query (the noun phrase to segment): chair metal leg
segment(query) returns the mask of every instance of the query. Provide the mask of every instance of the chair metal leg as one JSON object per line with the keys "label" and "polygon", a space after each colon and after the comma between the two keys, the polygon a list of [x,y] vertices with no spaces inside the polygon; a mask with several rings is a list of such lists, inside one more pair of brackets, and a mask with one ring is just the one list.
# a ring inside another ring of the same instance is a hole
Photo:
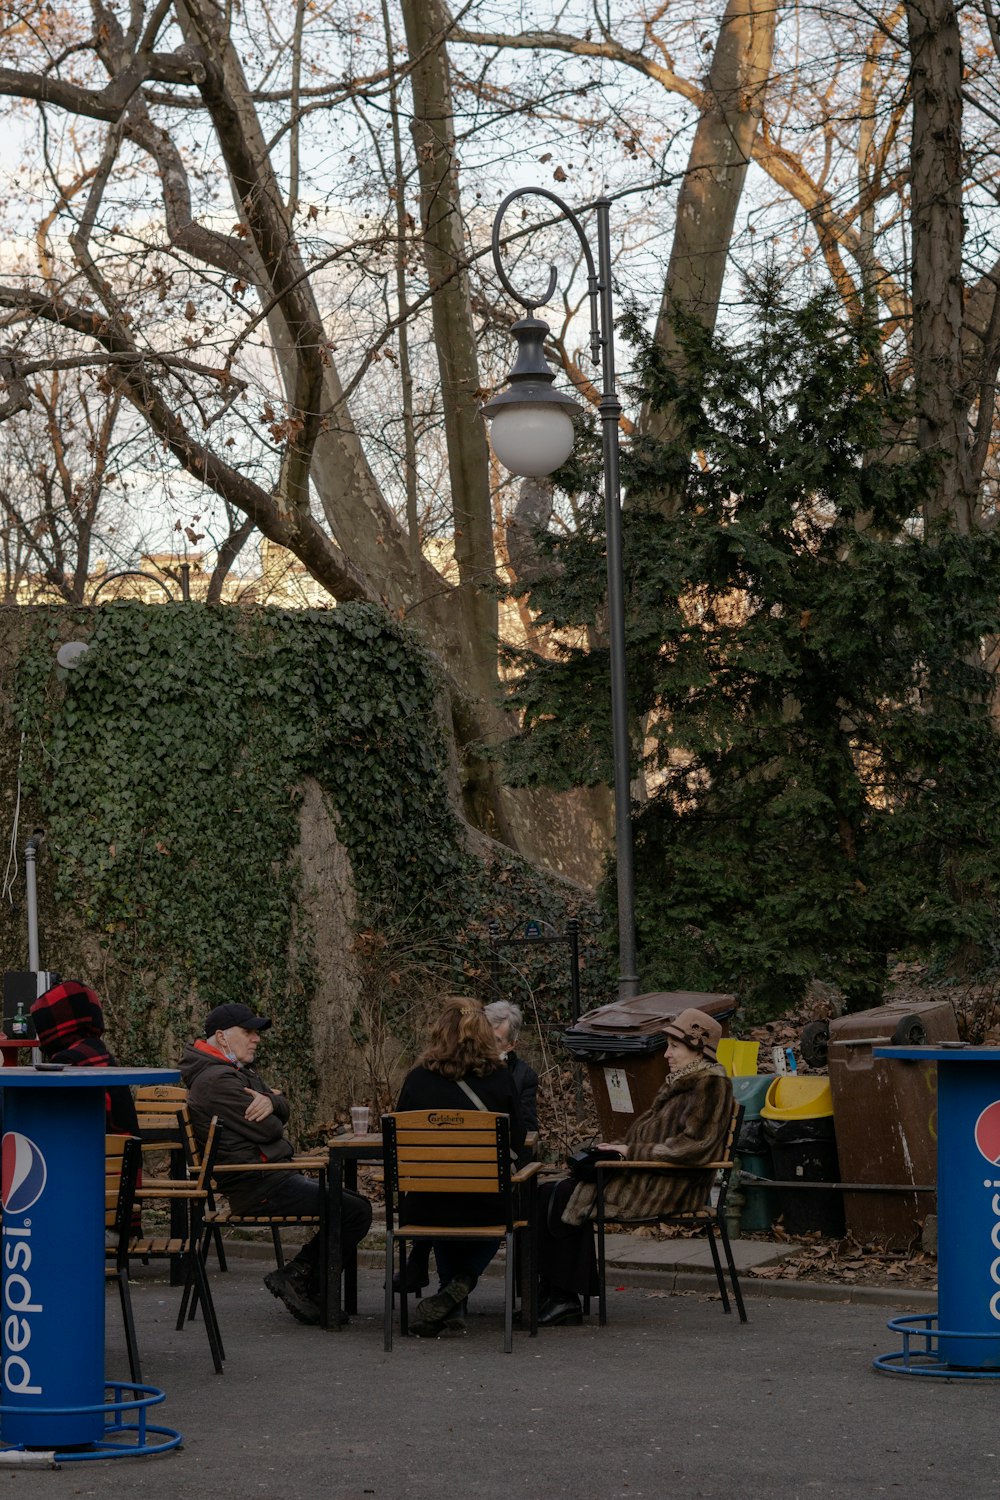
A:
{"label": "chair metal leg", "polygon": [[140,1359],[128,1280],[128,1269],[124,1267],[116,1272],[119,1291],[131,1379],[137,1384],[141,1384],[142,1378]]}
{"label": "chair metal leg", "polygon": [[719,1223],[720,1232],[740,1321],[745,1324],[748,1319],[740,1286],[730,1240],[724,1219],[720,1218]]}
{"label": "chair metal leg", "polygon": [[505,1236],[505,1300],[504,1323],[504,1344],[505,1354],[513,1351],[513,1316],[515,1255],[513,1231],[508,1231]]}
{"label": "chair metal leg", "polygon": [[[537,1337],[538,1329],[538,1287],[539,1279],[538,1216],[538,1203],[537,1180],[533,1178],[530,1183],[528,1201],[528,1222],[524,1234],[527,1244],[526,1267],[526,1291],[529,1313],[529,1333],[531,1337]],[[522,1292],[522,1309],[524,1302],[525,1292]]]}
{"label": "chair metal leg", "polygon": [[713,1224],[709,1223],[707,1227],[707,1236],[710,1248],[724,1312],[728,1314],[731,1310],[721,1262]]}
{"label": "chair metal leg", "polygon": [[176,1325],[177,1331],[183,1331],[185,1320],[193,1322],[197,1304],[197,1295],[194,1266],[194,1261],[201,1258],[193,1251],[187,1258],[188,1262],[187,1276],[184,1285]]}
{"label": "chair metal leg", "polygon": [[[186,1306],[188,1321],[194,1321],[198,1304],[198,1284],[193,1275],[189,1274],[185,1282],[181,1306],[181,1316]],[[207,1267],[207,1261],[214,1232],[218,1233],[218,1226],[204,1225],[198,1246],[190,1252],[192,1256],[198,1254],[203,1268]]]}
{"label": "chair metal leg", "polygon": [[384,1344],[385,1353],[389,1354],[393,1343],[393,1233],[388,1228],[385,1232],[385,1307],[382,1316],[382,1340]]}
{"label": "chair metal leg", "polygon": [[400,1332],[403,1337],[408,1336],[408,1291],[406,1287],[406,1250],[405,1239],[399,1238],[398,1242],[400,1251],[399,1255],[400,1273],[400,1304],[399,1308],[400,1320]]}
{"label": "chair metal leg", "polygon": [[515,1293],[520,1299],[522,1328],[527,1327],[531,1337],[538,1337],[538,1278],[537,1269],[538,1257],[535,1219],[532,1212],[525,1227],[515,1234],[515,1256],[516,1262]]}
{"label": "chair metal leg", "polygon": [[271,1230],[277,1268],[279,1269],[283,1268],[285,1263],[279,1228],[277,1225],[272,1225]]}
{"label": "chair metal leg", "polygon": [[[597,1221],[597,1240],[599,1319],[599,1326],[605,1326],[607,1321],[606,1271],[605,1248],[605,1226],[603,1212],[599,1209]],[[589,1297],[587,1301],[589,1311]]]}
{"label": "chair metal leg", "polygon": [[227,1272],[228,1267],[220,1225],[216,1224],[212,1230],[212,1238],[214,1242],[220,1272]]}
{"label": "chair metal leg", "polygon": [[192,1254],[191,1259],[192,1273],[195,1278],[204,1313],[204,1318],[211,1352],[216,1373],[223,1374],[223,1363],[225,1356],[221,1335],[212,1299],[205,1266],[197,1254]]}

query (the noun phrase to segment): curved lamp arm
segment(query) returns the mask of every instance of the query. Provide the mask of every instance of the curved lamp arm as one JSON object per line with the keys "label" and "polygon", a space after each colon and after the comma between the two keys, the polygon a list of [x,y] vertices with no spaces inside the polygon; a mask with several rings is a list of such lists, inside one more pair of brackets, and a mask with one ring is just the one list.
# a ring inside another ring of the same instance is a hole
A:
{"label": "curved lamp arm", "polygon": [[514,202],[525,197],[541,197],[555,204],[562,218],[573,227],[585,256],[588,272],[588,296],[590,304],[591,324],[590,340],[592,361],[599,363],[603,339],[600,326],[600,311],[599,296],[601,285],[596,269],[590,244],[577,214],[555,192],[539,187],[528,187],[512,191],[501,203],[495,215],[492,233],[492,255],[498,278],[510,297],[527,309],[529,317],[533,317],[536,308],[550,303],[558,282],[558,269],[550,263],[548,287],[540,297],[526,297],[517,291],[505,271],[501,256],[501,230],[503,217]]}

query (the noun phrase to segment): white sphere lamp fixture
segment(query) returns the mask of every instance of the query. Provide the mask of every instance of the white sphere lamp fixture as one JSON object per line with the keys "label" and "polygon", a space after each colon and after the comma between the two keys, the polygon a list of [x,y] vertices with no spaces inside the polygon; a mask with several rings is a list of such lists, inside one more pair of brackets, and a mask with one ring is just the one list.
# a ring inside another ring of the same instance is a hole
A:
{"label": "white sphere lamp fixture", "polygon": [[512,324],[511,331],[519,346],[516,361],[508,375],[508,386],[481,407],[483,416],[490,420],[490,440],[496,457],[512,474],[525,477],[545,477],[560,467],[571,454],[575,439],[573,416],[581,407],[573,397],[553,389],[555,374],[545,357],[543,345],[550,326],[534,316],[529,307],[529,315]]}

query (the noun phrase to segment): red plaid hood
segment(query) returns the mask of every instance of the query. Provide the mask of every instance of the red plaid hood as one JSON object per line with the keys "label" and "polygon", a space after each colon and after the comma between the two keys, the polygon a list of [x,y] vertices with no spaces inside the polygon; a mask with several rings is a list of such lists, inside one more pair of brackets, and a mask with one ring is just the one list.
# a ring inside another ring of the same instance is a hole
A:
{"label": "red plaid hood", "polygon": [[113,1060],[103,1040],[104,1020],[101,1002],[95,991],[76,981],[65,981],[47,991],[35,1001],[30,1010],[41,1049],[48,1061],[57,1061],[77,1066],[113,1066]]}

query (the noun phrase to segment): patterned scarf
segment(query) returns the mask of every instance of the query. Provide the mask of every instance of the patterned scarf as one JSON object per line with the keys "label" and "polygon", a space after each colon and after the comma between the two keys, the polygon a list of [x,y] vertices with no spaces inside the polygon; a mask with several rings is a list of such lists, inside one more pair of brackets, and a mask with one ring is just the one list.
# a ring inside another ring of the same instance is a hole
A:
{"label": "patterned scarf", "polygon": [[66,981],[46,991],[30,1008],[40,1048],[47,1060],[73,1066],[113,1067],[115,1063],[103,1040],[104,1020],[100,999],[93,990],[76,981]]}

